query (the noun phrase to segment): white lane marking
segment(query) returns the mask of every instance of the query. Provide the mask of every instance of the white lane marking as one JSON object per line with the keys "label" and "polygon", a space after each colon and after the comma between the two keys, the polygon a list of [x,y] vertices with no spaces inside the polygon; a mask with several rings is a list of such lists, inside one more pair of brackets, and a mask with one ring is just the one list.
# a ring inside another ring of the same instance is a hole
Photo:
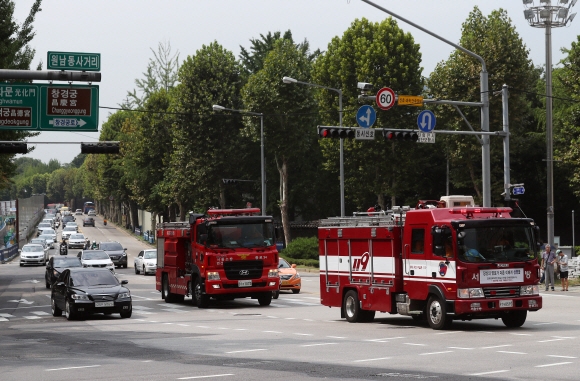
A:
{"label": "white lane marking", "polygon": [[381,358],[365,359],[357,360],[352,361],[354,362],[365,362],[374,361],[387,360],[392,358],[390,357],[385,357]]}
{"label": "white lane marking", "polygon": [[281,334],[284,332],[276,331],[261,331],[264,333],[276,333]]}
{"label": "white lane marking", "polygon": [[199,376],[195,376],[178,378],[176,379],[180,380],[199,379],[205,378],[222,377],[228,376],[232,376],[235,374],[217,374],[215,375]]}
{"label": "white lane marking", "polygon": [[9,320],[3,317],[0,317],[0,322],[9,321]]}
{"label": "white lane marking", "polygon": [[265,316],[268,318],[276,319],[279,317],[273,316]]}
{"label": "white lane marking", "polygon": [[521,333],[508,333],[512,335],[523,336],[530,336],[533,334]]}
{"label": "white lane marking", "polygon": [[15,316],[10,314],[6,314],[0,313],[0,317],[8,318],[12,317],[16,317]]}
{"label": "white lane marking", "polygon": [[227,354],[243,353],[248,352],[264,351],[267,349],[250,349],[248,350],[242,350],[236,351],[224,352]]}
{"label": "white lane marking", "polygon": [[497,351],[497,353],[515,354],[527,355],[527,353],[521,352],[504,351]]}
{"label": "white lane marking", "polygon": [[184,306],[172,304],[168,304],[166,303],[164,304],[162,303],[157,305],[162,306],[174,309],[184,308]]}
{"label": "white lane marking", "polygon": [[306,336],[313,336],[313,334],[301,333],[294,333],[295,335]]}
{"label": "white lane marking", "polygon": [[440,332],[434,333],[437,335],[453,334],[456,333],[461,333],[464,331],[451,331],[447,332]]}
{"label": "white lane marking", "polygon": [[[143,311],[139,310],[134,312],[137,314],[144,315],[146,315],[156,314],[155,312]],[[134,305],[133,308],[135,307]]]}
{"label": "white lane marking", "polygon": [[34,319],[41,319],[41,317],[39,316],[24,316],[25,319],[33,320]]}
{"label": "white lane marking", "polygon": [[36,315],[43,316],[50,315],[50,314],[44,311],[36,311],[32,312],[29,312]]}
{"label": "white lane marking", "polygon": [[557,338],[559,339],[552,339],[537,341],[539,343],[544,343],[548,342],[561,341],[566,339]]}
{"label": "white lane marking", "polygon": [[241,328],[238,328],[233,330],[237,331],[247,331],[247,329]]}
{"label": "white lane marking", "polygon": [[504,344],[506,345],[501,345],[485,347],[481,347],[480,349],[492,349],[496,348],[509,347],[513,345],[510,344]]}
{"label": "white lane marking", "polygon": [[150,323],[158,323],[158,321],[147,321]]}
{"label": "white lane marking", "polygon": [[508,372],[510,370],[499,370],[497,371],[493,371],[477,373],[467,374],[469,376],[476,376],[492,374]]}
{"label": "white lane marking", "polygon": [[294,320],[297,318],[291,317],[288,317],[283,319],[287,320]]}
{"label": "white lane marking", "polygon": [[473,350],[474,348],[458,347],[447,347],[448,349],[452,349],[467,350]]}
{"label": "white lane marking", "polygon": [[174,309],[161,309],[164,311],[170,312],[181,313],[185,313],[188,311],[184,311],[173,308]]}
{"label": "white lane marking", "polygon": [[175,323],[167,322],[162,324],[166,325],[172,325]]}
{"label": "white lane marking", "polygon": [[190,325],[184,324],[176,324],[180,326],[188,327]]}
{"label": "white lane marking", "polygon": [[427,344],[411,343],[402,343],[406,345],[419,346],[427,346]]}
{"label": "white lane marking", "polygon": [[217,329],[224,330],[228,330],[231,328],[223,327],[219,327]]}
{"label": "white lane marking", "polygon": [[545,322],[541,323],[539,323],[533,324],[536,326],[543,325],[547,325],[558,324],[555,322]]}
{"label": "white lane marking", "polygon": [[52,371],[65,370],[76,369],[91,368],[95,367],[99,367],[102,365],[90,365],[88,366],[68,367],[64,368],[60,368],[46,369],[46,371]]}
{"label": "white lane marking", "polygon": [[384,340],[402,339],[406,337],[392,337],[390,338],[386,338],[374,339],[370,339],[364,341],[373,342],[388,342]]}
{"label": "white lane marking", "polygon": [[328,338],[341,339],[346,339],[346,337],[336,336],[327,336]]}
{"label": "white lane marking", "polygon": [[46,307],[52,307],[49,305],[43,305],[39,306],[22,306],[12,307],[0,308],[0,310],[11,310],[28,309],[34,308],[36,309]]}
{"label": "white lane marking", "polygon": [[139,321],[143,322],[147,320],[141,319],[131,319],[134,321]]}
{"label": "white lane marking", "polygon": [[300,345],[303,347],[311,347],[318,346],[331,345],[335,345],[339,343],[316,343],[318,344],[314,344]]}
{"label": "white lane marking", "polygon": [[153,360],[143,360],[145,361],[140,361],[145,363],[152,362],[153,362]]}
{"label": "white lane marking", "polygon": [[568,339],[574,339],[577,337],[572,337],[556,336],[552,336],[553,338]]}
{"label": "white lane marking", "polygon": [[304,321],[310,321],[311,322],[315,320],[311,319],[301,319]]}
{"label": "white lane marking", "polygon": [[133,310],[149,310],[153,309],[151,307],[141,306],[132,306]]}
{"label": "white lane marking", "polygon": [[209,328],[211,327],[205,326],[196,326],[199,328]]}
{"label": "white lane marking", "polygon": [[438,352],[431,352],[418,354],[421,355],[430,355],[439,354],[452,353],[455,351],[442,351]]}
{"label": "white lane marking", "polygon": [[572,362],[563,362],[559,363],[556,363],[540,365],[534,366],[536,367],[540,367],[538,368],[545,367],[557,366],[561,365],[572,364]]}
{"label": "white lane marking", "polygon": [[561,358],[573,359],[577,359],[579,357],[571,356],[555,355],[547,355],[548,357]]}

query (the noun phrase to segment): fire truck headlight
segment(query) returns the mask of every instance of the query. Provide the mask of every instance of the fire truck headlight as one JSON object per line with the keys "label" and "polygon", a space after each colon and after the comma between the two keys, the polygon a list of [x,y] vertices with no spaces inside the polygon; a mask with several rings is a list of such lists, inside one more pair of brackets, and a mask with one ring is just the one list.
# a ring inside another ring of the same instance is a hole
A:
{"label": "fire truck headlight", "polygon": [[276,282],[269,282],[269,286],[275,286],[276,284]]}
{"label": "fire truck headlight", "polygon": [[467,289],[458,289],[457,294],[459,299],[479,298],[483,298],[484,296],[483,289],[481,288],[469,288]]}
{"label": "fire truck headlight", "polygon": [[537,285],[527,285],[525,286],[521,286],[520,289],[520,295],[523,296],[535,295],[539,295],[539,286]]}
{"label": "fire truck headlight", "polygon": [[277,269],[270,269],[268,273],[268,277],[272,277],[276,278],[279,277],[279,274]]}
{"label": "fire truck headlight", "polygon": [[209,281],[213,281],[220,280],[220,276],[218,272],[208,272],[207,275],[207,280]]}
{"label": "fire truck headlight", "polygon": [[536,300],[528,300],[528,307],[533,308],[539,307],[538,306],[538,304]]}

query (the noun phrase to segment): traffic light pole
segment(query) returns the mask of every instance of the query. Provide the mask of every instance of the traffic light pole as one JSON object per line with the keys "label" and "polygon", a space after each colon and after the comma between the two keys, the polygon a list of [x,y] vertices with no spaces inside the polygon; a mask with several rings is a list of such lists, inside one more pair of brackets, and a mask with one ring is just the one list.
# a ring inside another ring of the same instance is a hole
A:
{"label": "traffic light pole", "polygon": [[92,82],[101,82],[101,72],[67,71],[48,71],[26,70],[0,69],[0,80],[37,80],[60,81],[69,81]]}

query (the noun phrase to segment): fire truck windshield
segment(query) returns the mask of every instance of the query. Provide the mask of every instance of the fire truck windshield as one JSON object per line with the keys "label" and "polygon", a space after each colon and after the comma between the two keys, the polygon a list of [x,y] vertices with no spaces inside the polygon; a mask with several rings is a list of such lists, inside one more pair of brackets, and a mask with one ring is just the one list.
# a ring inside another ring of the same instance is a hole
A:
{"label": "fire truck windshield", "polygon": [[535,244],[533,231],[531,227],[522,225],[516,226],[507,226],[486,226],[470,227],[459,230],[457,236],[458,259],[467,262],[505,262],[524,261],[531,260],[537,257],[537,249]]}
{"label": "fire truck windshield", "polygon": [[274,228],[272,222],[254,222],[250,223],[216,224],[209,224],[207,244],[211,247],[232,248],[239,248],[262,247],[271,246],[275,244]]}

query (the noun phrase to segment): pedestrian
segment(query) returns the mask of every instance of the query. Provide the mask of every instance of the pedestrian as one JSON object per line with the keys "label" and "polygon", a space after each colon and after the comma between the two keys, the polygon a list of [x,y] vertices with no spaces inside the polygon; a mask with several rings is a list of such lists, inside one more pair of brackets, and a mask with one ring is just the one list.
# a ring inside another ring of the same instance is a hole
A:
{"label": "pedestrian", "polygon": [[551,290],[554,291],[554,264],[556,261],[556,257],[555,253],[551,249],[551,247],[548,243],[545,247],[545,250],[542,255],[542,264],[541,268],[544,270],[545,278],[545,291],[548,291],[551,284]]}
{"label": "pedestrian", "polygon": [[562,250],[557,250],[556,253],[559,256],[558,261],[560,272],[560,276],[562,288],[561,292],[562,291],[568,291],[568,259],[567,255],[562,252]]}

